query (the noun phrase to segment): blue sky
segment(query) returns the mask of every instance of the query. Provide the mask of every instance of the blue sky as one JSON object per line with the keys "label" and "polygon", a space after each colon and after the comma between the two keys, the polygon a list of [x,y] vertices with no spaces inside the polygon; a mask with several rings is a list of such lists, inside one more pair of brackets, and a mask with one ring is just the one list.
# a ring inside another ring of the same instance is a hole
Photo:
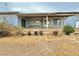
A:
{"label": "blue sky", "polygon": [[57,12],[70,11],[76,11],[74,12],[79,11],[79,3],[77,2],[0,2],[0,11],[17,11],[23,13],[43,13],[50,12],[48,13],[53,12]]}

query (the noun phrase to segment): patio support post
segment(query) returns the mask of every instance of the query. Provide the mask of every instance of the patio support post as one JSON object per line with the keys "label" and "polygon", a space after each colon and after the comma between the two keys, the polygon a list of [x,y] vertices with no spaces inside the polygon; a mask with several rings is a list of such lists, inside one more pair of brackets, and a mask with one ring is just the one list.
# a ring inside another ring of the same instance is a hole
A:
{"label": "patio support post", "polygon": [[46,16],[46,27],[48,30],[48,16]]}
{"label": "patio support post", "polygon": [[67,18],[65,17],[61,19],[62,21],[62,27],[64,27],[64,20]]}

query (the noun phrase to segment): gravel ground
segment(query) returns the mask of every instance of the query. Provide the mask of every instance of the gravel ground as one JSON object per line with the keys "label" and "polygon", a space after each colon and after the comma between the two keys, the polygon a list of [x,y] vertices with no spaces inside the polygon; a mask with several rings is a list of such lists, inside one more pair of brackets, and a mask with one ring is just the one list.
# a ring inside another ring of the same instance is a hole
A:
{"label": "gravel ground", "polygon": [[27,36],[19,37],[15,36],[11,37],[0,38],[0,55],[5,56],[3,55],[8,56],[54,56],[52,55],[57,56],[55,55],[60,56],[64,56],[62,55],[67,56],[71,56],[69,55],[73,56],[72,55],[76,56],[79,55],[79,42],[78,41],[79,37],[71,36],[55,36],[57,37],[50,35],[51,36],[43,35],[45,36],[41,36],[37,35],[39,36]]}

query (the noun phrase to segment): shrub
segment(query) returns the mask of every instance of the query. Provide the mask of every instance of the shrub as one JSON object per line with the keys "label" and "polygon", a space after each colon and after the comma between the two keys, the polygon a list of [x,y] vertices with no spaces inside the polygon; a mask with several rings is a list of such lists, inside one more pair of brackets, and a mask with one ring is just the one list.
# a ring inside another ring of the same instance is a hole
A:
{"label": "shrub", "polygon": [[58,31],[53,31],[53,35],[56,36],[58,35]]}
{"label": "shrub", "polygon": [[0,31],[0,37],[5,37],[10,35],[12,34],[8,31]]}
{"label": "shrub", "polygon": [[40,33],[38,34],[43,35],[43,32],[41,31],[38,32]]}
{"label": "shrub", "polygon": [[34,35],[38,35],[38,32],[36,31],[34,31]]}
{"label": "shrub", "polygon": [[13,25],[8,24],[4,23],[0,23],[0,30],[4,31],[2,30],[7,31],[16,31],[23,30],[21,28],[13,26]]}
{"label": "shrub", "polygon": [[[20,26],[15,26],[5,23],[0,23],[0,28],[1,34],[3,31],[7,31],[13,34],[14,35],[24,36],[25,34],[22,32],[24,28]],[[12,33],[15,32],[17,33]],[[2,35],[3,35],[4,34],[2,34]]]}
{"label": "shrub", "polygon": [[71,26],[67,25],[63,27],[63,32],[67,35],[71,35],[69,34],[75,32],[74,28]]}
{"label": "shrub", "polygon": [[29,31],[28,30],[27,35],[31,35],[31,32]]}

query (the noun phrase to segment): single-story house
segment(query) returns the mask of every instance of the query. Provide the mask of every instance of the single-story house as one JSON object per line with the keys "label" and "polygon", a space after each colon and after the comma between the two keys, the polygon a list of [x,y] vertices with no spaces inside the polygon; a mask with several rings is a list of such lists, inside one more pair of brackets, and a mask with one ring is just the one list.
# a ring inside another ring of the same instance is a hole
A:
{"label": "single-story house", "polygon": [[65,25],[70,25],[76,28],[78,28],[79,26],[79,16],[78,18],[79,12],[60,12],[46,13],[26,13],[12,12],[0,12],[0,23],[3,23],[1,22],[9,24],[13,26],[20,26],[26,28],[61,28]]}

